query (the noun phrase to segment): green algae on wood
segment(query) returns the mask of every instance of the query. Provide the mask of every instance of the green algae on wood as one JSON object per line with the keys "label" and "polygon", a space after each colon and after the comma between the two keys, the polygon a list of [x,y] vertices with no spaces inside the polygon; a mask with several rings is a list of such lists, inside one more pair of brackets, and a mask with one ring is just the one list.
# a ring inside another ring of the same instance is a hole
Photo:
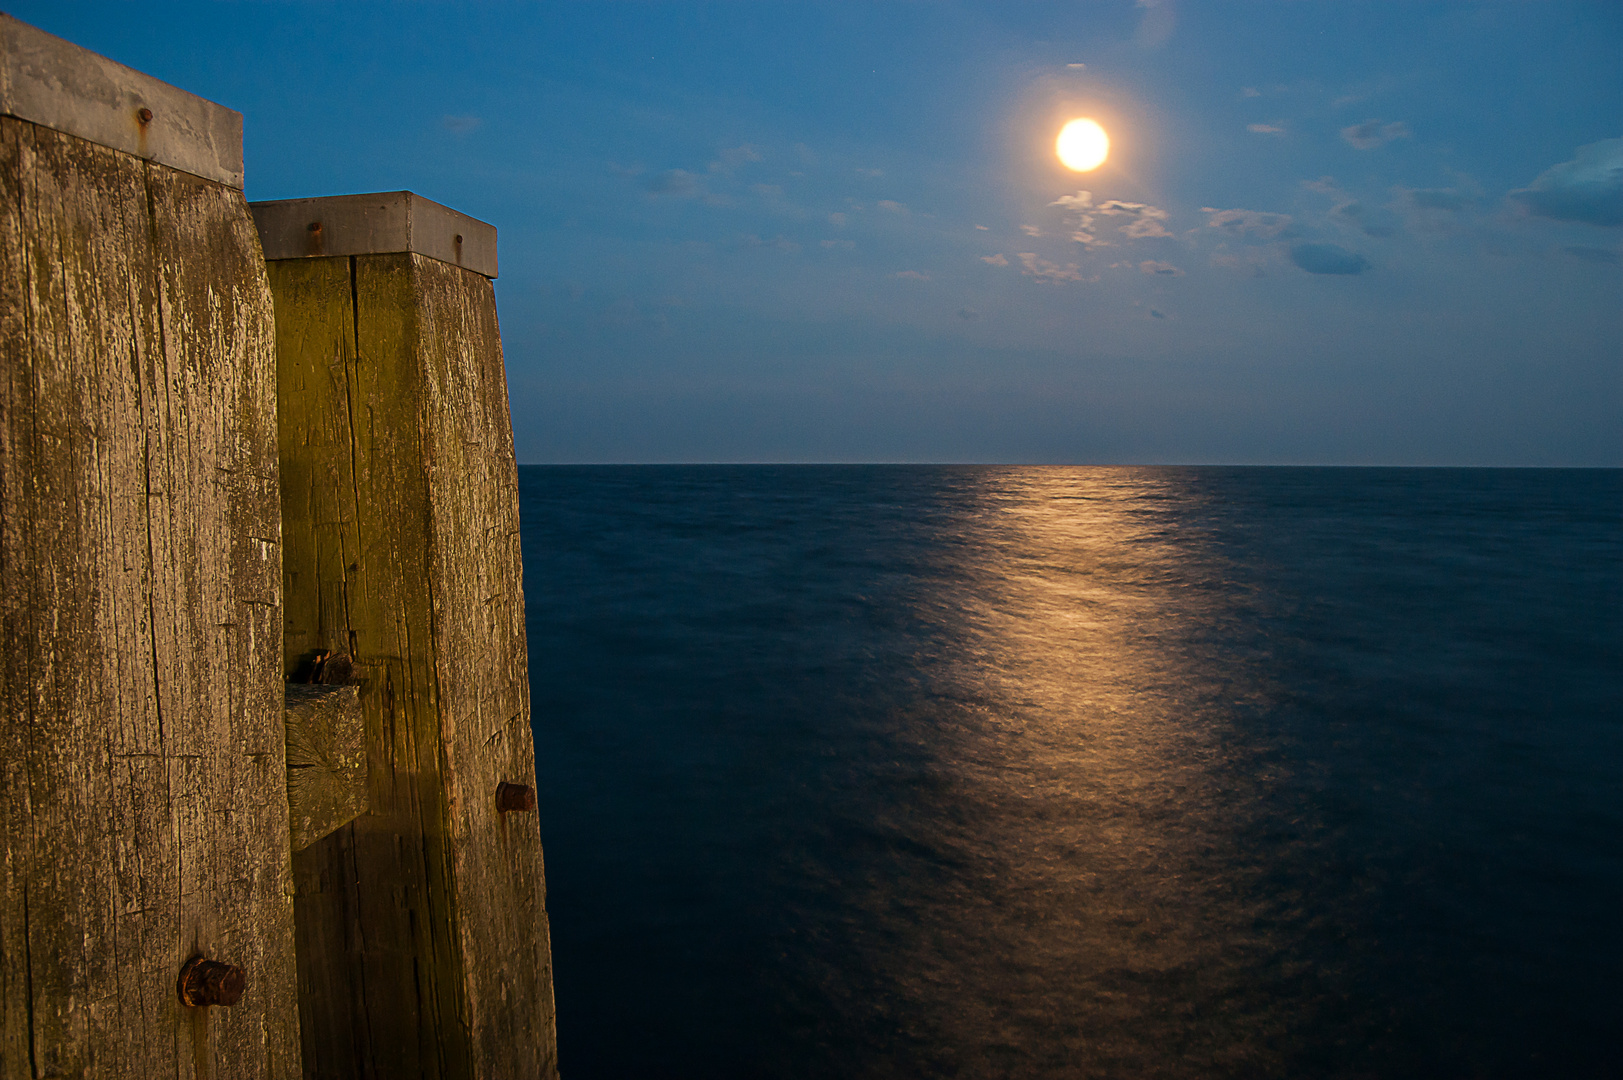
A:
{"label": "green algae on wood", "polygon": [[294,856],[301,1016],[307,1075],[333,1076],[555,1077],[556,1047],[541,844],[534,814],[498,812],[495,793],[502,782],[533,783],[514,455],[493,288],[480,274],[411,252],[274,260],[267,265],[276,302],[286,607],[284,671],[291,675],[321,650],[347,650],[359,681],[370,768],[370,811]]}

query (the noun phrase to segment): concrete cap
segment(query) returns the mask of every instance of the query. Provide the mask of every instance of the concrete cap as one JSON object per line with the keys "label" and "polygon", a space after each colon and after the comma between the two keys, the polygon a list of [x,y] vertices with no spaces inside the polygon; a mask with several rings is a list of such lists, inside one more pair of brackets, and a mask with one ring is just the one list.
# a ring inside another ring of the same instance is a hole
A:
{"label": "concrete cap", "polygon": [[244,182],[241,114],[108,59],[0,13],[0,113],[8,115],[238,189]]}
{"label": "concrete cap", "polygon": [[497,231],[495,227],[407,191],[249,203],[267,260],[405,252],[410,251],[469,269],[489,278],[497,277]]}

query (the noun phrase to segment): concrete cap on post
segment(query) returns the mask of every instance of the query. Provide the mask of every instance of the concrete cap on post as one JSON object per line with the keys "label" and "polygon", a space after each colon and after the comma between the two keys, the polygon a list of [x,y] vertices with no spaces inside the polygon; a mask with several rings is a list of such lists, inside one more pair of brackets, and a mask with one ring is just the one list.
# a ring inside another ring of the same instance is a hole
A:
{"label": "concrete cap on post", "polygon": [[258,202],[250,204],[267,260],[412,252],[468,269],[491,279],[497,278],[497,230],[491,225],[407,191]]}
{"label": "concrete cap on post", "polygon": [[241,190],[244,182],[241,114],[118,63],[0,13],[0,113],[17,118]]}

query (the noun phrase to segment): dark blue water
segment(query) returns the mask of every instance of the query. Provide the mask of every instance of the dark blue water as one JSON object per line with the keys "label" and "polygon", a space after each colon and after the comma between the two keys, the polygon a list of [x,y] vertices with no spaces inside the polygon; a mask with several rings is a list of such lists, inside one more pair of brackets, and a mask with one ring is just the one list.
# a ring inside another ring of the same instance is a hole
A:
{"label": "dark blue water", "polygon": [[531,673],[563,1074],[570,1080],[604,1077],[1475,1077],[1620,1075],[1623,985],[1623,471],[937,467],[550,467],[520,469]]}

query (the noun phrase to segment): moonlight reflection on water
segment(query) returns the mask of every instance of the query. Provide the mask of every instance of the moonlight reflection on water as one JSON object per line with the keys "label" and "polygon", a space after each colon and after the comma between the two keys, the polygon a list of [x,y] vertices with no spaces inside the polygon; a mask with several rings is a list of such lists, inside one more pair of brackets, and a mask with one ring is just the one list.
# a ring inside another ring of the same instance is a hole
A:
{"label": "moonlight reflection on water", "polygon": [[578,1076],[1160,1076],[1525,1075],[1599,1067],[1607,970],[1621,943],[1606,901],[1621,885],[1616,725],[1603,722],[1618,648],[1620,482],[1610,474],[1347,470],[675,467],[526,470],[522,477],[532,665],[564,1068]]}

